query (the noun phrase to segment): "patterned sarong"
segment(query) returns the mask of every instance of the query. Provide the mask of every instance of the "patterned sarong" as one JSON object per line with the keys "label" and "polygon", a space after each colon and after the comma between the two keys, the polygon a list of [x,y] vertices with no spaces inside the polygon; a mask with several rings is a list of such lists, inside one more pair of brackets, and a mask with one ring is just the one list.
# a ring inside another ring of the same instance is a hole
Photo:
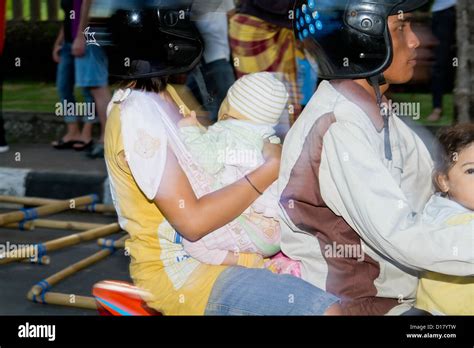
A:
{"label": "patterned sarong", "polygon": [[[276,26],[253,16],[242,14],[237,14],[231,17],[229,27],[230,42],[236,71],[239,78],[244,75],[264,71],[282,73],[290,95],[290,99],[289,103],[294,106],[296,111],[300,103],[300,97],[297,82],[296,49],[296,42],[292,30],[285,28]],[[297,115],[290,112],[291,123],[293,122]]]}

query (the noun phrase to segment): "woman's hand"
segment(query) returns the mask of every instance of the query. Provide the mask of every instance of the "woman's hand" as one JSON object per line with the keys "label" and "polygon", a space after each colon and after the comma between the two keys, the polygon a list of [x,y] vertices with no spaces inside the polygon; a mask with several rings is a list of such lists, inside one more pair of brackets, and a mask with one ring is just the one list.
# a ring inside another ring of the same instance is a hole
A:
{"label": "woman's hand", "polygon": [[72,45],[72,55],[75,57],[82,57],[85,55],[86,49],[86,41],[84,35],[81,34],[83,33],[78,33],[78,34]]}
{"label": "woman's hand", "polygon": [[184,118],[178,122],[178,127],[180,128],[196,126],[199,126],[199,122],[197,119],[197,115],[195,111],[192,111],[190,115],[190,116]]}
{"label": "woman's hand", "polygon": [[64,30],[63,26],[62,26],[59,32],[54,45],[52,55],[53,61],[58,64],[60,61],[60,52],[64,43]]}
{"label": "woman's hand", "polygon": [[280,162],[281,157],[282,153],[282,146],[279,144],[273,144],[269,142],[265,142],[263,148],[263,155],[265,162],[276,161]]}
{"label": "woman's hand", "polygon": [[275,181],[278,177],[280,166],[282,151],[282,145],[278,144],[273,144],[265,141],[263,149],[263,156],[265,161],[265,165],[269,167],[273,175]]}
{"label": "woman's hand", "polygon": [[53,48],[52,57],[53,57],[53,61],[58,64],[60,63],[60,52],[62,48],[62,45],[56,42]]}

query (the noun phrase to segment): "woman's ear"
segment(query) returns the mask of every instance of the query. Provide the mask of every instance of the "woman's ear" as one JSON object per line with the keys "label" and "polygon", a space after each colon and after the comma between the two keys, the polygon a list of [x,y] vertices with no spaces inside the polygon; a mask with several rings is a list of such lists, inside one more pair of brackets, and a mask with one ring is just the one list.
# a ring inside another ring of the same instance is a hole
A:
{"label": "woman's ear", "polygon": [[449,192],[450,188],[449,183],[449,179],[447,175],[442,173],[437,173],[434,178],[437,188],[443,193],[447,194]]}

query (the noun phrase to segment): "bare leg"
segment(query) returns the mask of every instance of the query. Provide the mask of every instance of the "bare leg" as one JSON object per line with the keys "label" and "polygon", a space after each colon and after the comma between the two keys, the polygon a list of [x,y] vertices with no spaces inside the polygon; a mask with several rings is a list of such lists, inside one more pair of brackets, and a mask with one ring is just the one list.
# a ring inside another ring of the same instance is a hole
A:
{"label": "bare leg", "polygon": [[440,108],[435,108],[432,113],[428,118],[429,121],[434,122],[439,121],[442,117],[442,109]]}
{"label": "bare leg", "polygon": [[81,141],[82,141],[86,144],[88,144],[92,139],[92,135],[93,123],[85,123],[83,126],[83,128],[81,134]]}
{"label": "bare leg", "polygon": [[96,113],[98,114],[101,126],[101,134],[99,142],[102,143],[104,142],[105,126],[107,117],[106,112],[107,114],[107,107],[112,97],[110,90],[108,86],[105,87],[91,88],[91,93],[93,96],[96,106]]}
{"label": "bare leg", "polygon": [[[80,141],[82,140],[80,126],[78,122],[75,122],[71,123],[67,123],[67,131],[65,135],[64,135],[62,139],[64,142],[75,141]],[[58,141],[54,141],[53,143],[52,141],[52,146],[56,146],[58,145]]]}

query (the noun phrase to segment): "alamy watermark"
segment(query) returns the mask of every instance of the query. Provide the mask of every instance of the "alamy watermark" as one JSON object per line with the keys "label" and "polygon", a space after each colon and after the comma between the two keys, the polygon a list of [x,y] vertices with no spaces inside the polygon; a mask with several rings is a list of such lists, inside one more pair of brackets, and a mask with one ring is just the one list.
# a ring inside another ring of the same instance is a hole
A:
{"label": "alamy watermark", "polygon": [[238,149],[234,149],[226,147],[226,148],[218,150],[217,155],[217,163],[224,163],[228,165],[239,165],[247,167],[255,167],[259,165],[259,161],[262,157],[261,153],[255,150]]}
{"label": "alamy watermark", "polygon": [[56,116],[61,117],[82,117],[86,118],[91,121],[95,119],[96,115],[95,107],[95,103],[91,103],[87,102],[78,103],[68,102],[67,100],[63,100],[63,102],[56,103],[55,108],[56,108],[55,112]]}
{"label": "alamy watermark", "polygon": [[0,244],[0,260],[8,258],[9,259],[20,259],[18,260],[27,259],[31,259],[32,262],[38,262],[38,245],[30,244],[15,244],[8,242],[4,244]]}
{"label": "alamy watermark", "polygon": [[31,338],[35,339],[44,338],[51,342],[55,341],[56,337],[56,325],[37,325],[26,322],[26,323],[18,327],[18,338]]}
{"label": "alamy watermark", "polygon": [[365,258],[365,255],[361,244],[339,244],[335,242],[331,244],[327,244],[324,248],[324,254],[326,258],[346,258],[355,259],[359,262],[363,262]]}
{"label": "alamy watermark", "polygon": [[87,27],[84,31],[83,33],[86,40],[86,44],[89,45],[101,46],[100,45],[95,38],[96,32],[92,32],[90,31],[90,27]]}
{"label": "alamy watermark", "polygon": [[415,121],[421,119],[421,104],[418,102],[394,102],[392,99],[387,102],[383,102],[381,105],[381,112],[382,116],[390,116],[395,115],[399,117],[406,117],[411,118]]}

